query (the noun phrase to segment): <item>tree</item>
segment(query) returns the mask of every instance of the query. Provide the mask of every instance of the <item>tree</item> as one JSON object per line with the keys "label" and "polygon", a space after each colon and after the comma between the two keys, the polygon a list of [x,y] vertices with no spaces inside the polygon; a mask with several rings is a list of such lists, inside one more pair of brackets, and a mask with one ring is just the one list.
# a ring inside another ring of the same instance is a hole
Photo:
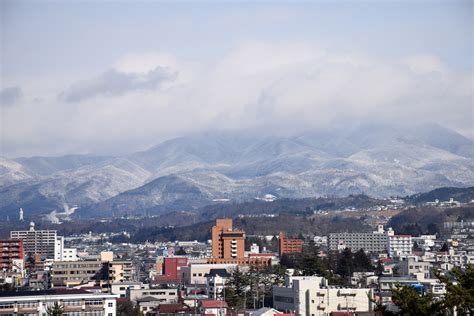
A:
{"label": "tree", "polygon": [[392,289],[392,300],[396,306],[397,305],[401,312],[403,316],[428,316],[445,315],[446,309],[444,305],[443,300],[439,299],[435,299],[434,295],[430,293],[427,293],[423,295],[420,295],[413,286],[397,286]]}
{"label": "tree", "polygon": [[344,277],[350,277],[353,271],[354,271],[353,260],[353,256],[350,248],[345,248],[339,257],[337,262],[336,273]]}
{"label": "tree", "polygon": [[413,251],[416,252],[421,252],[422,250],[421,246],[420,248],[417,242],[415,241],[413,245]]}
{"label": "tree", "polygon": [[355,253],[353,257],[353,265],[354,271],[362,271],[360,272],[374,271],[374,268],[369,258],[366,254],[363,249],[361,249]]}
{"label": "tree", "polygon": [[138,306],[134,306],[132,302],[130,300],[126,299],[118,299],[117,302],[116,312],[117,316],[142,316],[143,314],[140,310]]}
{"label": "tree", "polygon": [[247,292],[249,288],[249,278],[241,271],[238,266],[231,274],[229,278],[226,283],[225,291],[226,295],[225,299],[228,304],[232,307],[238,309],[242,308],[245,309],[247,304]]}
{"label": "tree", "polygon": [[445,304],[447,308],[452,309],[456,308],[457,311],[462,315],[473,315],[474,311],[474,265],[468,265],[464,272],[459,268],[454,268],[451,272],[454,278],[455,283],[445,276],[437,275],[441,282],[445,283],[446,287]]}
{"label": "tree", "polygon": [[441,248],[440,250],[441,252],[445,252],[449,251],[449,247],[447,243],[445,242]]}
{"label": "tree", "polygon": [[46,312],[48,316],[60,316],[64,314],[64,307],[56,301],[54,304],[47,307]]}
{"label": "tree", "polygon": [[183,247],[181,247],[176,251],[176,255],[181,255],[179,256],[184,255],[185,255],[187,254]]}

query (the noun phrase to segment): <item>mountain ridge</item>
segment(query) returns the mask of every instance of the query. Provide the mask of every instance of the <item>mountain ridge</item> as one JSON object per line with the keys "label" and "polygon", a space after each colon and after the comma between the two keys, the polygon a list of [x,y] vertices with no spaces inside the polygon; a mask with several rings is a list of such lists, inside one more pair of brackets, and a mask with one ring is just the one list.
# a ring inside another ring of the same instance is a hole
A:
{"label": "mountain ridge", "polygon": [[343,196],[354,194],[365,194],[378,198],[395,195],[404,196],[441,187],[465,187],[474,185],[474,160],[469,154],[474,142],[442,126],[429,124],[418,127],[408,127],[371,125],[347,130],[342,129],[331,132],[314,132],[292,136],[252,135],[238,132],[206,133],[168,140],[146,150],[118,157],[77,155],[57,157],[39,157],[8,159],[3,157],[0,161],[0,210],[2,214],[15,214],[19,208],[27,204],[31,211],[43,214],[67,204],[79,206],[78,213],[108,216],[126,214],[162,213],[170,211],[194,209],[224,199],[238,202],[247,201],[269,193],[279,198],[304,198],[330,195]]}

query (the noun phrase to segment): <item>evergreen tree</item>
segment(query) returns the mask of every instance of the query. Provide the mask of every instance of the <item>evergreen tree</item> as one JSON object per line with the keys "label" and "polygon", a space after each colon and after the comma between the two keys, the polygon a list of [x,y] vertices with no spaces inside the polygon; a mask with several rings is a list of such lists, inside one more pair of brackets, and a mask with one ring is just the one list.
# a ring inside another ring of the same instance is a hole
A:
{"label": "evergreen tree", "polygon": [[449,251],[449,247],[447,243],[445,242],[441,248],[440,250],[441,252],[445,252]]}
{"label": "evergreen tree", "polygon": [[363,249],[358,250],[354,255],[353,261],[353,265],[354,271],[366,272],[369,271],[374,271],[374,268],[369,258],[366,254]]}
{"label": "evergreen tree", "polygon": [[48,316],[60,316],[64,314],[64,309],[62,305],[61,305],[57,302],[56,302],[52,305],[47,307],[46,312]]}
{"label": "evergreen tree", "polygon": [[397,305],[401,312],[402,316],[430,316],[445,315],[446,309],[442,300],[436,299],[433,294],[429,293],[422,295],[419,294],[414,287],[410,286],[397,286],[392,289],[392,301]]}
{"label": "evergreen tree", "polygon": [[446,277],[438,275],[438,277],[442,282],[446,284],[446,289],[445,302],[446,306],[452,310],[454,308],[462,315],[474,315],[474,265],[468,265],[464,272],[458,268],[454,268],[451,272],[453,275],[455,283],[453,282]]}
{"label": "evergreen tree", "polygon": [[247,293],[249,289],[249,277],[242,272],[238,266],[231,274],[229,278],[226,283],[225,291],[226,295],[225,299],[229,306],[234,308],[238,310],[241,309],[245,309],[247,304]]}

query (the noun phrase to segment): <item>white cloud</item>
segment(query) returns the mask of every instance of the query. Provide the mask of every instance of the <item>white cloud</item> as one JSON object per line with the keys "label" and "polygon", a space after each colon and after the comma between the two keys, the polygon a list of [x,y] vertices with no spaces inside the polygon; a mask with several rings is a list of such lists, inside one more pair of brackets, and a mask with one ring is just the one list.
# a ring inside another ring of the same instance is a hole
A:
{"label": "white cloud", "polygon": [[[435,56],[409,56],[401,60],[381,60],[369,55],[334,52],[303,43],[274,43],[244,42],[227,54],[207,65],[197,64],[190,60],[182,60],[170,54],[154,53],[128,55],[110,65],[114,70],[112,81],[106,74],[76,86],[66,92],[64,100],[55,100],[41,95],[29,96],[20,107],[10,108],[5,113],[6,118],[3,130],[6,153],[10,155],[29,154],[53,154],[71,152],[128,152],[149,146],[172,136],[210,129],[232,129],[259,128],[264,131],[293,132],[313,128],[322,128],[337,124],[354,124],[364,121],[401,121],[412,122],[433,121],[461,131],[472,130],[472,74],[452,71]],[[46,100],[39,106],[30,102],[36,96]],[[166,69],[156,79],[152,69]],[[28,127],[20,130],[20,121],[27,121]],[[68,104],[63,101],[81,100],[81,103]],[[179,73],[176,80],[171,74]]]}

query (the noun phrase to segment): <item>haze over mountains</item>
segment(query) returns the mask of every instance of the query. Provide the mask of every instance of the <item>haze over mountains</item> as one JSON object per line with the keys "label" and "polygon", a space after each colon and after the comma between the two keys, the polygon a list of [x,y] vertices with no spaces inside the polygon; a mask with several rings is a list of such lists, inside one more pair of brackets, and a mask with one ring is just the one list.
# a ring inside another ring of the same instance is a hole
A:
{"label": "haze over mountains", "polygon": [[126,214],[153,214],[176,210],[188,210],[211,204],[215,200],[243,201],[270,194],[280,197],[303,198],[329,195],[344,196],[363,193],[375,197],[413,194],[444,186],[464,187],[474,185],[474,142],[453,131],[434,124],[416,126],[365,125],[359,128],[307,133],[289,137],[261,135],[242,132],[212,132],[169,140],[147,150],[119,157],[76,155],[58,157],[0,158],[0,214],[15,216],[20,206],[31,214],[45,214],[63,209],[66,205],[78,205],[77,215],[85,216],[116,216]]}

